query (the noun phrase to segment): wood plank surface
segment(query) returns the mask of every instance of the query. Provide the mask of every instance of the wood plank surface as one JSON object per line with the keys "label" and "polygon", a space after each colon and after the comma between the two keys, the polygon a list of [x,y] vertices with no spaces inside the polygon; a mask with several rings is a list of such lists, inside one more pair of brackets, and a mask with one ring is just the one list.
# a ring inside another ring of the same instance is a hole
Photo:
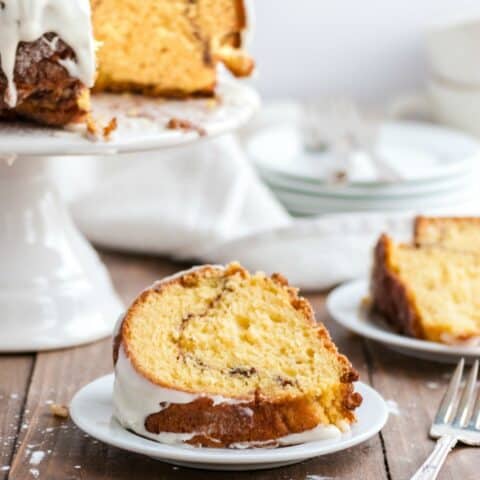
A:
{"label": "wood plank surface", "polygon": [[[0,479],[21,480],[40,479],[55,480],[86,479],[90,480],[129,479],[193,479],[316,480],[323,478],[354,480],[403,480],[408,478],[424,460],[434,445],[427,437],[428,427],[453,367],[408,358],[386,350],[376,344],[371,344],[336,325],[326,314],[323,294],[306,295],[311,300],[320,320],[325,322],[340,350],[347,355],[360,373],[362,382],[373,384],[393,406],[398,405],[399,415],[392,415],[382,434],[359,446],[345,451],[280,469],[254,472],[214,472],[180,468],[108,446],[88,436],[75,427],[70,419],[64,420],[53,417],[50,412],[49,402],[68,404],[75,392],[93,379],[112,371],[110,339],[77,348],[31,355],[0,357],[0,406],[0,425],[2,440],[7,437],[8,443],[0,449],[0,466],[12,464],[10,471],[0,471]],[[165,260],[111,253],[103,255],[117,290],[127,304],[144,288],[155,280],[185,267]],[[480,478],[480,452],[471,448],[460,448],[452,454],[440,478],[470,480]]]}
{"label": "wood plank surface", "polygon": [[0,480],[8,478],[11,461],[15,450],[17,438],[19,431],[25,423],[23,417],[24,407],[26,400],[31,374],[36,356],[32,355],[6,355],[0,356]]}
{"label": "wood plank surface", "polygon": [[[398,412],[391,414],[388,424],[382,433],[385,444],[385,451],[390,473],[393,479],[409,479],[431,452],[435,443],[429,439],[428,434],[434,416],[449,382],[454,366],[436,363],[409,357],[389,351],[375,343],[369,343],[368,350],[373,369],[373,385]],[[480,476],[480,450],[468,447],[458,447],[450,454],[439,476],[439,480],[478,480]]]}

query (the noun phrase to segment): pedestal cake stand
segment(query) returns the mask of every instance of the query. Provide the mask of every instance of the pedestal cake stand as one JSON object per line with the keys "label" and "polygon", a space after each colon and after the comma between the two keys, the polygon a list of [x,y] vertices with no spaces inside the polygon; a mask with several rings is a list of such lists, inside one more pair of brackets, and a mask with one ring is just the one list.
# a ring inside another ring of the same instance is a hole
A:
{"label": "pedestal cake stand", "polygon": [[259,105],[258,95],[248,87],[236,82],[222,82],[215,99],[199,99],[183,101],[165,101],[130,95],[98,95],[93,98],[94,116],[100,125],[115,117],[118,126],[107,141],[100,135],[98,139],[89,138],[82,129],[67,131],[8,123],[0,125],[0,352],[37,351],[71,346],[94,341],[110,334],[123,306],[113,289],[107,271],[94,250],[73,224],[67,209],[48,177],[47,164],[49,157],[75,155],[106,155],[164,149],[182,145],[231,131],[245,124]]}

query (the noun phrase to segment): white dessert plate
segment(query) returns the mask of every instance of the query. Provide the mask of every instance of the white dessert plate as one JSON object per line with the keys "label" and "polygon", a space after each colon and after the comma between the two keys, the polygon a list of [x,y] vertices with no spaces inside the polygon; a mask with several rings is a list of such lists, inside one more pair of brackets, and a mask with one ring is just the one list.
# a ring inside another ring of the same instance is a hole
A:
{"label": "white dessert plate", "polygon": [[[92,96],[93,117],[102,125],[106,125],[114,116],[118,124],[117,129],[112,132],[110,140],[99,139],[93,140],[87,137],[84,126],[79,126],[71,130],[47,128],[23,123],[4,122],[0,124],[0,155],[9,158],[13,156],[40,156],[110,154],[156,150],[190,143],[204,137],[210,137],[229,132],[245,124],[259,107],[259,97],[253,89],[238,81],[222,80],[218,86],[215,99],[168,100],[128,94],[96,94]],[[169,129],[165,126],[172,118],[191,123],[191,127],[185,130],[177,129]]]}
{"label": "white dessert plate", "polygon": [[450,178],[443,178],[434,182],[398,183],[393,183],[389,185],[381,185],[377,187],[369,185],[363,186],[347,184],[324,184],[309,182],[305,182],[291,177],[287,177],[271,172],[264,172],[260,170],[261,176],[268,185],[274,189],[290,191],[324,197],[350,199],[355,200],[359,199],[363,200],[372,199],[379,201],[395,199],[402,199],[453,191],[461,189],[471,181],[472,173],[470,170],[466,170],[464,174],[454,176]]}
{"label": "white dessert plate", "polygon": [[[390,166],[402,178],[395,185],[416,183],[435,182],[441,179],[449,179],[457,175],[463,175],[474,166],[480,151],[480,144],[471,137],[450,129],[418,122],[387,122],[381,127],[378,143],[376,149]],[[327,172],[338,162],[329,152],[309,152],[304,149],[300,129],[296,126],[283,124],[263,129],[253,135],[247,143],[247,150],[257,167],[266,175],[270,172],[278,177],[317,184],[325,185]],[[388,190],[393,187],[391,182],[378,180],[376,172],[368,157],[361,157],[356,164],[349,187],[383,187]]]}
{"label": "white dessert plate", "polygon": [[344,327],[362,336],[381,343],[391,349],[410,356],[445,363],[457,363],[459,358],[463,357],[468,361],[472,361],[480,356],[480,346],[471,346],[449,345],[413,338],[396,333],[378,318],[371,318],[362,306],[362,302],[368,293],[368,280],[356,280],[342,285],[333,290],[328,297],[326,303],[328,311],[332,318]]}
{"label": "white dessert plate", "polygon": [[368,440],[382,429],[388,419],[388,410],[384,400],[374,389],[360,382],[356,382],[356,390],[363,396],[363,404],[357,409],[358,420],[349,433],[343,435],[339,438],[310,442],[298,445],[269,449],[245,449],[241,450],[227,449],[201,448],[184,445],[170,445],[158,443],[135,434],[123,428],[112,416],[112,396],[114,377],[112,374],[100,378],[82,388],[73,398],[70,409],[71,417],[78,427],[93,437],[116,447],[141,454],[172,464],[194,468],[214,470],[253,470],[274,468],[299,462],[319,456],[343,450]]}

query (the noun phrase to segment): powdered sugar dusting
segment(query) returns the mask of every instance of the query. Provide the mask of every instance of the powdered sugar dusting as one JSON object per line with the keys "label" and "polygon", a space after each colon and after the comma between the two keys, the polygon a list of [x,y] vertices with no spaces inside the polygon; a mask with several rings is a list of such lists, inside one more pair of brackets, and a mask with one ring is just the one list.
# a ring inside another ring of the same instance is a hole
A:
{"label": "powdered sugar dusting", "polygon": [[32,452],[29,463],[32,465],[39,465],[44,458],[45,456],[45,452],[39,450],[37,451]]}
{"label": "powdered sugar dusting", "polygon": [[399,407],[396,401],[389,399],[391,400],[386,400],[387,407],[389,412],[390,413],[397,416],[401,415],[401,412]]}
{"label": "powdered sugar dusting", "polygon": [[333,477],[321,476],[313,474],[308,474],[305,478],[305,480],[334,480]]}

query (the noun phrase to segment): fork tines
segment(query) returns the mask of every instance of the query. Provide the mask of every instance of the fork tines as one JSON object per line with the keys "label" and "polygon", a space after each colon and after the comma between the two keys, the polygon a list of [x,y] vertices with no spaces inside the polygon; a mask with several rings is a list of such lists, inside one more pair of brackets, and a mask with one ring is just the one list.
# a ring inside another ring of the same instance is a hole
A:
{"label": "fork tines", "polygon": [[461,439],[461,435],[457,433],[463,430],[479,431],[480,427],[480,392],[477,385],[477,381],[479,366],[479,360],[477,359],[472,366],[465,385],[462,390],[462,379],[465,363],[463,357],[458,364],[433,422],[431,433],[432,437],[438,437],[442,435],[453,433]]}

